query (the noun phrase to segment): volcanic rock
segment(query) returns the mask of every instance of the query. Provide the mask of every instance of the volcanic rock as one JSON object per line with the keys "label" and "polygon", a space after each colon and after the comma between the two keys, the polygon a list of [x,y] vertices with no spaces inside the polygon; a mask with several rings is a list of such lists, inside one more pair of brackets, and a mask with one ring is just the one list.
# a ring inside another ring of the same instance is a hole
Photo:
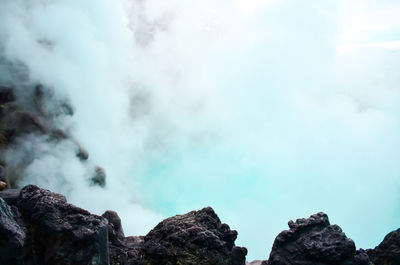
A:
{"label": "volcanic rock", "polygon": [[386,235],[384,239],[375,249],[371,249],[367,250],[368,255],[370,259],[374,265],[395,265],[400,264],[400,229],[396,229],[398,230],[393,231],[387,235]]}
{"label": "volcanic rock", "polygon": [[25,245],[26,236],[25,231],[21,227],[16,221],[10,208],[4,200],[0,197],[0,264],[14,265],[18,265],[23,264],[23,249]]}
{"label": "volcanic rock", "polygon": [[295,222],[289,221],[289,226],[290,230],[286,230],[280,233],[275,239],[270,256],[268,260],[268,265],[285,265],[289,264],[294,265],[323,265],[334,264],[347,265],[364,264],[355,259],[355,255],[360,254],[356,252],[355,243],[345,235],[339,226],[335,225],[330,225],[328,217],[325,213],[318,213],[307,219],[299,219]]}
{"label": "volcanic rock", "polygon": [[71,265],[69,264],[82,265],[92,264],[101,265],[108,265],[108,221],[102,217],[91,214],[87,211],[67,203],[64,196],[57,194],[33,185],[28,185],[22,189],[18,203],[18,207],[29,231],[29,242],[30,246],[28,250],[27,263],[32,264],[51,265],[55,264],[60,265]]}
{"label": "volcanic rock", "polygon": [[248,252],[246,248],[242,247],[240,247],[234,246],[232,250],[231,260],[231,264],[234,265],[244,265],[246,264],[246,260],[245,258]]}
{"label": "volcanic rock", "polygon": [[18,189],[8,189],[6,190],[0,191],[0,198],[1,198],[9,205],[17,206],[18,201],[20,193],[20,190]]}
{"label": "volcanic rock", "polygon": [[109,210],[102,214],[102,217],[106,218],[108,220],[108,224],[109,228],[108,231],[109,235],[109,239],[110,241],[123,240],[124,238],[124,234],[122,226],[120,216],[119,218],[118,214],[114,211]]}
{"label": "volcanic rock", "polygon": [[227,224],[223,224],[215,213],[212,208],[208,207],[198,211],[193,211],[183,215],[179,215],[166,219],[160,223],[144,237],[144,241],[142,249],[144,257],[147,263],[153,265],[160,264],[171,265],[176,264],[199,265],[213,264],[217,265],[236,264],[244,264],[247,250],[234,248],[234,242],[237,236],[237,232],[230,229]]}
{"label": "volcanic rock", "polygon": [[12,87],[4,86],[0,85],[0,104],[8,103],[16,100],[16,98],[13,91]]}
{"label": "volcanic rock", "polygon": [[34,113],[27,112],[23,111],[15,111],[13,112],[9,112],[7,116],[5,117],[3,122],[8,125],[3,131],[3,136],[7,144],[11,142],[19,136],[26,134],[30,134],[35,133],[41,135],[47,134],[49,130],[48,126],[44,124],[40,116]]}

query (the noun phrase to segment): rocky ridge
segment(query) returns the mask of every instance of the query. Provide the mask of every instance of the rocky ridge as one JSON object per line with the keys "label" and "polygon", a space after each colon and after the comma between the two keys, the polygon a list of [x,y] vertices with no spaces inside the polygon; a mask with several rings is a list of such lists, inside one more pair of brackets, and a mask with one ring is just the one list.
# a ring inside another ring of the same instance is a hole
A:
{"label": "rocky ridge", "polygon": [[400,264],[400,229],[389,233],[380,245],[373,249],[365,250],[356,250],[354,242],[346,236],[339,226],[330,224],[327,214],[320,213],[288,223],[290,229],[281,232],[276,238],[268,260],[260,261],[246,262],[247,248],[235,246],[237,232],[222,222],[211,207],[168,218],[161,222],[145,236],[125,236],[122,228],[121,221],[117,213],[113,211],[107,211],[101,216],[94,215],[83,209],[68,203],[64,196],[33,185],[28,185],[21,189],[9,189],[0,192],[0,254],[0,264],[15,265],[134,265],[196,265],[304,265],[308,264],[323,265],[393,265]]}
{"label": "rocky ridge", "polygon": [[246,248],[236,247],[234,242],[237,236],[237,232],[230,229],[228,225],[222,223],[211,207],[166,219],[160,223],[144,237],[125,237],[122,229],[120,217],[114,211],[107,211],[101,216],[94,215],[67,202],[64,196],[38,187],[34,185],[29,185],[20,190],[0,191],[0,254],[0,264],[21,265],[56,265],[79,265],[96,264],[101,265],[146,264],[164,264],[168,265],[177,264],[224,264],[241,265],[245,264]]}

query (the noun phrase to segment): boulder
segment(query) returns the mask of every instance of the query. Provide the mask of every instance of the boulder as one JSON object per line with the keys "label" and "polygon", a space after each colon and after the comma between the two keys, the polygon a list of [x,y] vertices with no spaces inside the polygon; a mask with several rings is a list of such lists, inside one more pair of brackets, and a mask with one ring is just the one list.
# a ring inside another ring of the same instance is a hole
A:
{"label": "boulder", "polygon": [[23,229],[16,221],[10,208],[4,200],[0,197],[0,264],[15,265],[23,264],[23,250],[25,245],[26,237],[25,231]]}
{"label": "boulder", "polygon": [[21,191],[18,202],[18,206],[29,232],[29,247],[27,251],[27,264],[32,264],[51,265],[55,264],[62,265],[68,265],[72,264],[77,265],[109,265],[108,250],[108,223],[105,218],[91,214],[85,210],[68,203],[63,195],[57,194],[33,185],[29,185],[24,187]]}
{"label": "boulder", "polygon": [[20,190],[18,189],[8,189],[6,190],[0,191],[0,198],[1,198],[9,205],[17,206],[15,205],[17,205],[20,193]]}
{"label": "boulder", "polygon": [[124,234],[122,226],[120,216],[119,218],[118,214],[114,211],[109,210],[102,214],[102,217],[106,218],[108,221],[108,226],[109,240],[112,241],[123,240],[124,238]]}
{"label": "boulder", "polygon": [[127,253],[128,247],[125,243],[125,239],[124,234],[121,223],[121,219],[115,211],[110,211],[106,211],[106,212],[101,216],[108,220],[108,230],[109,248],[109,252],[110,260],[111,264],[118,264],[122,265],[127,264],[128,257]]}
{"label": "boulder", "polygon": [[361,249],[357,251],[355,255],[355,264],[360,265],[373,265],[367,253],[368,252],[363,249]]}
{"label": "boulder", "polygon": [[169,265],[176,264],[199,265],[213,264],[217,265],[236,264],[231,262],[244,262],[247,251],[243,248],[234,248],[234,243],[237,236],[237,232],[230,229],[227,224],[223,224],[215,213],[212,208],[208,207],[198,211],[193,211],[183,215],[179,215],[166,219],[160,223],[144,237],[142,249],[144,258],[147,264],[162,264]]}
{"label": "boulder", "polygon": [[374,265],[395,265],[400,264],[400,229],[393,231],[384,237],[384,239],[376,248],[367,250],[368,255],[370,259]]}
{"label": "boulder", "polygon": [[231,261],[231,265],[246,265],[246,261],[247,249],[243,247],[239,247],[235,246],[232,248]]}
{"label": "boulder", "polygon": [[355,257],[357,254],[354,242],[345,235],[339,226],[335,225],[330,225],[328,217],[325,213],[318,213],[311,216],[307,219],[299,219],[295,222],[289,221],[289,229],[282,232],[277,236],[274,242],[271,253],[268,260],[268,265],[307,265],[311,264],[316,265],[328,265],[332,264],[349,265],[362,264]]}

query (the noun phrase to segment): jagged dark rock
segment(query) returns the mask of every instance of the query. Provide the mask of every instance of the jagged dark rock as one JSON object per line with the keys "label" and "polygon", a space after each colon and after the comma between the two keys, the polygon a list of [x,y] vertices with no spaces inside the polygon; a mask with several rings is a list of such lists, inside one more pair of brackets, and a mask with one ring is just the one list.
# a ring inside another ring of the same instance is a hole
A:
{"label": "jagged dark rock", "polygon": [[372,265],[371,261],[367,253],[364,249],[361,249],[357,251],[355,257],[354,256],[355,262],[355,264],[360,265]]}
{"label": "jagged dark rock", "polygon": [[2,104],[12,102],[16,100],[16,99],[15,95],[13,91],[13,88],[8,86],[0,85],[0,104]]}
{"label": "jagged dark rock", "polygon": [[20,194],[20,190],[18,189],[5,189],[7,190],[0,191],[0,198],[2,198],[8,205],[17,206],[18,201]]}
{"label": "jagged dark rock", "polygon": [[400,229],[388,234],[380,245],[374,249],[356,251],[354,242],[343,233],[339,226],[330,224],[326,214],[320,213],[311,216],[307,219],[299,219],[295,222],[289,221],[289,229],[280,233],[275,240],[269,260],[246,262],[247,249],[235,246],[237,232],[230,229],[227,224],[223,224],[215,213],[210,207],[165,219],[145,236],[133,236],[125,237],[118,214],[113,211],[107,211],[101,216],[94,215],[67,202],[65,196],[29,184],[21,190],[9,189],[0,192],[0,264],[15,265],[109,265],[246,265],[372,265],[370,258],[374,265],[392,265],[399,264],[400,244]]}
{"label": "jagged dark rock", "polygon": [[0,264],[15,265],[23,265],[23,252],[25,244],[26,238],[25,232],[21,226],[17,223],[15,219],[12,211],[5,201],[0,197]]}
{"label": "jagged dark rock", "polygon": [[239,247],[235,246],[232,249],[231,260],[231,264],[234,265],[245,265],[246,263],[246,258],[245,258],[248,252],[246,248],[242,247]]}
{"label": "jagged dark rock", "polygon": [[108,257],[108,221],[102,217],[91,214],[87,211],[67,203],[64,196],[37,187],[32,184],[22,188],[18,203],[18,207],[29,231],[29,246],[27,258],[27,264],[34,264],[51,265],[55,264],[64,265],[70,264],[83,265],[91,264],[106,265],[109,263]]}
{"label": "jagged dark rock", "polygon": [[286,230],[280,233],[275,240],[268,261],[268,265],[310,265],[308,264],[321,265],[337,264],[346,265],[361,265],[360,260],[355,258],[357,254],[354,242],[345,235],[339,226],[335,225],[330,225],[329,220],[327,215],[323,213],[318,213],[311,216],[307,219],[299,219],[295,222],[289,221],[289,226],[290,230]]}
{"label": "jagged dark rock", "polygon": [[[160,223],[144,237],[144,241],[142,249],[145,259],[148,264],[163,264],[167,265],[178,264],[198,265],[215,264],[232,264],[232,251],[234,247],[234,242],[237,236],[237,232],[230,229],[227,224],[223,224],[215,213],[212,208],[208,207],[198,211],[193,211],[183,215],[179,215],[166,219]],[[244,257],[247,252],[243,249],[239,251],[235,251],[235,262],[239,260],[244,262]]]}
{"label": "jagged dark rock", "polygon": [[367,250],[368,255],[374,265],[395,265],[400,264],[400,229],[393,231],[384,237],[384,239],[376,248]]}
{"label": "jagged dark rock", "polygon": [[120,217],[119,218],[118,214],[114,211],[109,210],[102,214],[102,217],[106,218],[108,221],[109,228],[108,233],[109,231],[109,237],[110,241],[123,240],[125,236],[123,230]]}

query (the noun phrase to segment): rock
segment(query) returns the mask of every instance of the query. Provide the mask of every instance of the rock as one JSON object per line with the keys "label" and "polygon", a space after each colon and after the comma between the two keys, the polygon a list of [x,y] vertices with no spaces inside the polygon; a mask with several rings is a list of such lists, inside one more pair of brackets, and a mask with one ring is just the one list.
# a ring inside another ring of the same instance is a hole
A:
{"label": "rock", "polygon": [[223,224],[215,213],[212,208],[208,207],[198,211],[193,211],[183,215],[179,215],[166,219],[160,223],[144,237],[144,242],[142,248],[143,253],[146,264],[161,264],[170,265],[175,264],[200,265],[213,264],[217,265],[221,264],[232,264],[232,255],[233,253],[235,262],[244,260],[247,253],[244,248],[234,250],[234,242],[237,236],[237,232],[230,229],[227,224]]}
{"label": "rock", "polygon": [[17,206],[15,205],[17,205],[20,194],[20,190],[18,189],[8,189],[6,190],[0,191],[0,198],[1,198],[9,205]]}
{"label": "rock", "polygon": [[79,265],[109,265],[108,252],[108,221],[102,217],[91,214],[87,211],[67,203],[63,195],[53,193],[47,190],[38,187],[34,185],[28,185],[22,189],[18,202],[18,207],[26,224],[29,231],[29,235],[28,264],[35,264],[50,265],[54,264],[63,265],[68,265],[72,264]]}
{"label": "rock", "polygon": [[105,187],[106,181],[106,174],[104,169],[98,166],[95,167],[95,168],[93,177],[90,179],[91,183],[91,185],[97,185],[101,187]]}
{"label": "rock", "polygon": [[267,265],[267,261],[263,260],[255,260],[251,262],[246,262],[246,265]]}
{"label": "rock", "polygon": [[376,248],[367,250],[368,255],[370,259],[374,265],[395,265],[400,264],[400,229],[390,232],[384,239]]}
{"label": "rock", "polygon": [[19,136],[26,134],[30,134],[34,133],[42,135],[47,134],[49,130],[48,126],[43,123],[41,117],[35,113],[31,113],[22,111],[16,111],[11,113],[4,118],[4,123],[8,124],[7,128],[3,130],[3,135],[6,144],[13,142],[13,140]]}
{"label": "rock", "polygon": [[372,262],[371,262],[367,253],[364,249],[361,249],[357,251],[355,257],[355,264],[360,265],[372,265]]}
{"label": "rock", "polygon": [[339,226],[335,225],[330,225],[329,220],[327,215],[323,213],[318,213],[307,219],[299,219],[295,222],[289,221],[289,226],[290,230],[283,231],[277,237],[274,242],[271,253],[268,260],[268,265],[284,265],[288,264],[295,265],[326,265],[330,264],[351,265],[359,264],[355,260],[356,251],[354,242],[345,235]]}
{"label": "rock", "polygon": [[143,259],[143,253],[141,252],[141,248],[143,244],[143,238],[145,237],[139,236],[131,236],[124,238],[116,244],[110,240],[109,250],[110,252],[110,264],[131,265],[145,265],[149,264]]}
{"label": "rock", "polygon": [[108,210],[101,216],[108,220],[108,224],[109,228],[108,227],[109,239],[110,241],[123,240],[124,238],[124,234],[122,226],[120,217],[118,215],[115,211]]}
{"label": "rock", "polygon": [[117,213],[109,210],[105,212],[102,216],[108,220],[108,230],[109,246],[109,250],[110,260],[111,264],[126,264],[128,259],[127,251],[128,247],[124,244],[124,235],[121,223],[121,220]]}
{"label": "rock", "polygon": [[245,256],[246,258],[247,252],[248,252],[246,248],[242,247],[240,247],[234,246],[232,250],[231,259],[231,265],[246,265],[246,261]]}
{"label": "rock", "polygon": [[140,264],[144,263],[143,258],[143,256],[141,250],[144,240],[144,236],[129,236],[124,239],[123,242],[128,259],[128,264]]}
{"label": "rock", "polygon": [[2,104],[12,102],[16,100],[15,94],[14,93],[12,87],[4,86],[0,85],[0,104]]}
{"label": "rock", "polygon": [[26,235],[24,231],[21,227],[16,221],[10,208],[4,200],[0,198],[0,264],[15,265],[19,264],[23,265],[23,249],[25,245]]}

